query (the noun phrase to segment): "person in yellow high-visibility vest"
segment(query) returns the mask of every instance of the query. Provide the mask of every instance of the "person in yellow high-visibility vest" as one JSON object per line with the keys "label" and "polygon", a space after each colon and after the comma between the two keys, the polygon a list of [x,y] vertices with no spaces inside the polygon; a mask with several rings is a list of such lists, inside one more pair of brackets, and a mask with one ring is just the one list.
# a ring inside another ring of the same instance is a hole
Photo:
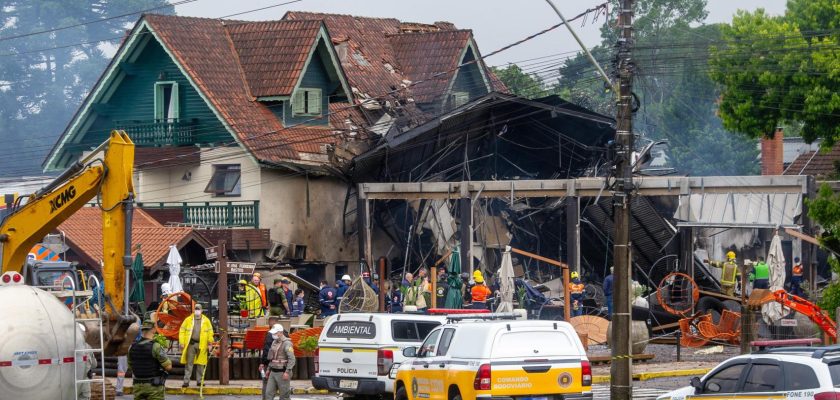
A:
{"label": "person in yellow high-visibility vest", "polygon": [[733,250],[726,253],[727,259],[725,262],[710,262],[711,266],[722,269],[720,282],[722,291],[725,294],[729,296],[733,296],[740,272],[736,260],[736,254]]}

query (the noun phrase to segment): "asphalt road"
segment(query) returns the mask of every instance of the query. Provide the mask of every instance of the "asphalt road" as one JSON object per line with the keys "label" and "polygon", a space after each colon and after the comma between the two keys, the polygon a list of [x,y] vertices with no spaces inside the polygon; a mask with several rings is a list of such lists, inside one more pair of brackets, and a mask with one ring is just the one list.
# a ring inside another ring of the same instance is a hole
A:
{"label": "asphalt road", "polygon": [[[671,390],[688,385],[688,378],[684,377],[679,378],[662,378],[641,382],[634,382],[634,399],[641,400],[655,399],[659,395]],[[301,400],[336,400],[342,398],[334,395],[306,395],[304,396],[292,396],[292,399]],[[609,399],[609,385],[599,385],[593,386],[593,392],[595,399]],[[259,400],[260,396],[205,396],[208,400],[221,399]],[[195,399],[200,398],[196,395],[187,396],[177,395],[167,395],[166,399],[180,400]],[[123,400],[133,400],[133,396],[123,396]]]}

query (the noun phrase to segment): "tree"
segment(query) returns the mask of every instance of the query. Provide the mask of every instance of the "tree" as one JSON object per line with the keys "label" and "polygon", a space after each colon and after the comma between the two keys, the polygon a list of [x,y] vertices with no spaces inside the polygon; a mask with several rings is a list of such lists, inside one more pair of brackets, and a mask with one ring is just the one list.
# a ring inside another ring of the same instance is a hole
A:
{"label": "tree", "polygon": [[[820,225],[823,231],[819,238],[820,244],[834,254],[840,254],[840,195],[836,194],[827,183],[820,186],[817,197],[811,200],[805,199],[809,216]],[[835,310],[840,304],[840,281],[834,281],[822,290],[819,306],[826,310]],[[829,257],[829,263],[833,272],[840,273],[840,264],[836,257]]]}
{"label": "tree", "polygon": [[0,154],[0,175],[13,176],[39,173],[43,159],[107,64],[108,57],[103,50],[105,43],[117,44],[139,15],[130,13],[152,9],[156,13],[173,13],[173,8],[164,0],[6,0],[0,8],[0,135],[5,141]]}
{"label": "tree", "polygon": [[526,73],[516,64],[511,64],[505,68],[492,67],[491,69],[496,75],[506,86],[511,94],[530,99],[546,96],[548,94],[544,91],[543,80],[539,75]]}
{"label": "tree", "polygon": [[836,50],[840,42],[840,10],[834,0],[788,0],[788,9],[784,16],[770,16],[760,9],[754,12],[738,12],[731,23],[722,28],[724,43],[714,49],[712,63],[712,78],[723,86],[720,102],[720,114],[725,128],[755,137],[771,134],[777,126],[790,123],[801,123],[801,135],[808,142],[821,139],[823,148],[830,148],[840,137],[840,57]]}
{"label": "tree", "polygon": [[[707,15],[705,0],[640,0],[636,4],[634,23],[635,46],[633,54],[636,70],[634,93],[639,97],[639,108],[634,117],[635,131],[651,139],[668,139],[672,164],[681,172],[696,175],[735,175],[755,173],[757,151],[754,141],[740,135],[733,135],[724,128],[716,114],[718,89],[708,75],[708,48],[721,37],[716,25],[701,25]],[[565,62],[560,69],[562,88],[570,94],[569,101],[608,115],[615,115],[615,99],[613,93],[597,75],[587,59],[580,55]],[[614,24],[618,9],[615,3],[610,17],[602,28],[602,44],[591,50],[593,55],[610,74],[615,72],[613,50],[618,36]]]}

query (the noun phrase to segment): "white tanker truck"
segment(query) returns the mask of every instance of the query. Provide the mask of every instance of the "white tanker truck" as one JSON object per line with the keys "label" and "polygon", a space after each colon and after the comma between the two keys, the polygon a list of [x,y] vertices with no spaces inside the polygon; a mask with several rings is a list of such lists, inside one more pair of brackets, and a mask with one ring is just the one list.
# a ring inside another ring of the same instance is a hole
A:
{"label": "white tanker truck", "polygon": [[[45,187],[27,198],[24,204],[16,203],[0,224],[0,335],[0,399],[27,400],[67,400],[75,398],[77,380],[85,380],[85,357],[93,357],[92,353],[78,350],[86,348],[85,342],[94,348],[103,347],[105,355],[125,355],[139,328],[137,317],[127,312],[125,269],[131,266],[131,219],[134,195],[132,179],[134,159],[134,144],[123,131],[114,131],[108,140]],[[103,215],[103,258],[101,274],[104,287],[104,306],[97,310],[100,321],[86,321],[83,326],[77,323],[69,307],[52,293],[26,284],[28,280],[22,274],[30,249],[74,213],[98,196]]]}

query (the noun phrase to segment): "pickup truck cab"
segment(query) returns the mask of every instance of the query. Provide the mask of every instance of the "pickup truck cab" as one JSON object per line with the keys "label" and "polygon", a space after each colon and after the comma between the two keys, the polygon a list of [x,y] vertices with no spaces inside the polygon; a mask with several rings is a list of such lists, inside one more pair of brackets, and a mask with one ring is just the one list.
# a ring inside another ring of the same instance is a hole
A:
{"label": "pickup truck cab", "polygon": [[591,368],[582,344],[572,326],[566,322],[535,320],[492,320],[488,318],[500,318],[498,314],[474,314],[450,318],[451,322],[434,329],[419,348],[406,348],[403,354],[409,359],[400,365],[396,372],[396,400],[431,399],[459,400],[464,399],[525,399],[534,400],[577,399],[591,399]]}
{"label": "pickup truck cab", "polygon": [[389,375],[392,366],[404,361],[402,350],[407,347],[418,346],[429,332],[446,321],[445,316],[435,316],[404,314],[367,313],[351,313],[332,316],[325,323],[324,328],[319,338],[319,345],[316,356],[316,376],[312,378],[314,388],[355,395],[385,395],[394,393],[394,380]]}

